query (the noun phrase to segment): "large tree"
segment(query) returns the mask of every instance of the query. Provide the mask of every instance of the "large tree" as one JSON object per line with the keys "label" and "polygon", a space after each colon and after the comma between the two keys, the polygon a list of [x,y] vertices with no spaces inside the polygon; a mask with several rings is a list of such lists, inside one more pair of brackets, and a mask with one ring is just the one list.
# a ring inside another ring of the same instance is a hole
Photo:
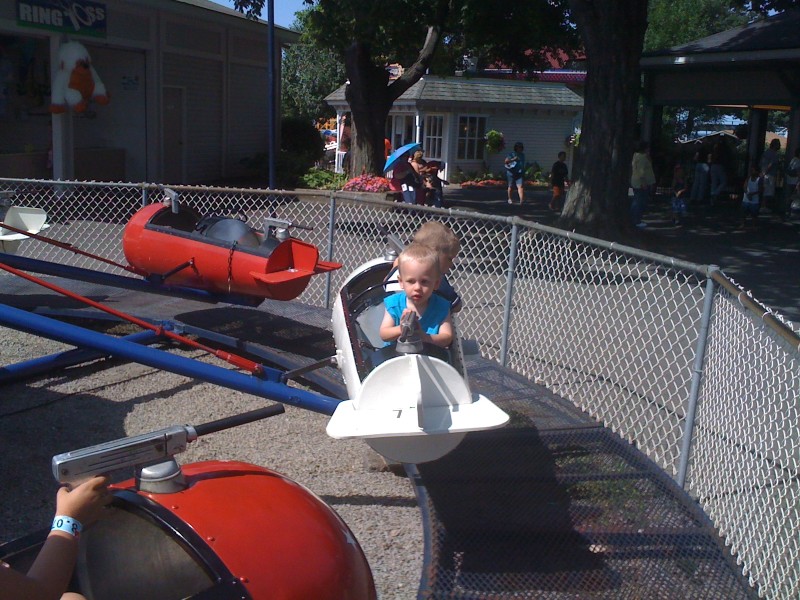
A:
{"label": "large tree", "polygon": [[[344,60],[347,79],[345,94],[353,116],[353,145],[351,149],[351,168],[353,172],[381,173],[384,161],[383,142],[388,114],[394,102],[427,72],[453,73],[456,67],[455,60],[467,53],[477,55],[485,62],[498,61],[522,71],[528,71],[542,64],[546,50],[568,46],[568,41],[574,39],[574,31],[567,26],[565,12],[558,2],[550,0],[518,0],[514,3],[495,0],[304,0],[310,9],[301,13],[304,30],[317,46],[333,49]],[[236,0],[235,5],[241,10],[260,11],[265,0]],[[400,78],[390,81],[386,66],[392,63],[400,63],[405,68]],[[434,60],[439,46],[445,46],[439,61]]]}
{"label": "large tree", "polygon": [[636,127],[641,83],[639,63],[647,25],[647,2],[642,0],[618,0],[611,2],[595,2],[591,0],[569,0],[570,9],[584,45],[587,68],[582,133],[573,168],[573,181],[560,219],[567,228],[614,239],[627,221],[627,192]]}
{"label": "large tree", "polygon": [[[344,57],[348,82],[344,92],[353,116],[354,144],[351,148],[351,168],[354,173],[381,173],[384,161],[383,142],[388,114],[394,102],[426,73],[452,74],[459,59],[466,53],[476,54],[486,61],[500,61],[519,70],[529,70],[542,65],[545,50],[565,46],[574,37],[565,23],[565,13],[556,3],[545,0],[519,0],[510,3],[497,0],[305,0],[311,6],[305,26],[318,44],[335,49]],[[386,66],[391,63],[399,63],[406,68],[398,79],[390,81]]]}

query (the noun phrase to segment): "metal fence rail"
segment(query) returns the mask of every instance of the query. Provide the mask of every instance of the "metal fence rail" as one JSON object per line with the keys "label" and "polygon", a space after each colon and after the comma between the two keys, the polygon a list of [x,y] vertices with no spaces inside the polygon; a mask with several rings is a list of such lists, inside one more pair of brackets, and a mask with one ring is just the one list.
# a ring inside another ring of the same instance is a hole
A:
{"label": "metal fence rail", "polygon": [[[800,597],[800,540],[796,533],[800,520],[800,404],[800,338],[794,330],[714,268],[690,264],[519,220],[460,211],[410,207],[355,194],[292,192],[177,186],[181,200],[202,213],[240,214],[254,224],[272,214],[315,229],[295,234],[319,247],[323,256],[344,263],[342,270],[314,279],[299,301],[324,307],[350,271],[383,251],[383,228],[407,240],[423,222],[432,218],[446,222],[462,240],[462,250],[449,279],[463,297],[464,309],[457,317],[463,336],[478,341],[483,357],[496,360],[566,398],[641,450],[695,497],[714,523],[759,594],[770,599]],[[150,184],[77,183],[0,179],[0,190],[16,191],[16,203],[47,209],[51,226],[46,235],[123,262],[120,240],[125,222],[141,204],[160,199],[160,187]],[[114,268],[33,241],[22,245],[19,252],[33,258],[105,270]]]}

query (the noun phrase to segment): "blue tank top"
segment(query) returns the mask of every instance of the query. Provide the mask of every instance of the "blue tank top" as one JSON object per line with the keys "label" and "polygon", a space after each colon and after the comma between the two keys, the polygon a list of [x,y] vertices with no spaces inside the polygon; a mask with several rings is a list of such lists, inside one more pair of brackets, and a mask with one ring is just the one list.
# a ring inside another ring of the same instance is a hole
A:
{"label": "blue tank top", "polygon": [[[420,319],[420,325],[422,330],[429,335],[438,334],[441,323],[446,319],[450,311],[450,303],[440,296],[433,294],[429,300],[428,305],[424,313]],[[405,292],[401,291],[393,294],[385,298],[384,301],[387,311],[393,317],[395,326],[400,325],[400,318],[403,312],[407,307],[407,298]]]}

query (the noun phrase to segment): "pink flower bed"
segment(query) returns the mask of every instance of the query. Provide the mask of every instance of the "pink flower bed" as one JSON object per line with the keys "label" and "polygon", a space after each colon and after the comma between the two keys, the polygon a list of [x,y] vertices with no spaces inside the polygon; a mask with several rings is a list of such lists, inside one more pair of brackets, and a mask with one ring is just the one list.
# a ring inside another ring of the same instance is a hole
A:
{"label": "pink flower bed", "polygon": [[367,175],[364,175],[350,179],[343,188],[343,191],[365,192],[380,193],[390,191],[391,189],[389,180],[383,177]]}
{"label": "pink flower bed", "polygon": [[[494,188],[506,188],[508,184],[506,181],[500,180],[484,180],[480,181],[466,181],[461,184],[462,189],[471,189]],[[530,180],[524,182],[525,187],[531,188],[538,187],[545,187],[547,185]]]}

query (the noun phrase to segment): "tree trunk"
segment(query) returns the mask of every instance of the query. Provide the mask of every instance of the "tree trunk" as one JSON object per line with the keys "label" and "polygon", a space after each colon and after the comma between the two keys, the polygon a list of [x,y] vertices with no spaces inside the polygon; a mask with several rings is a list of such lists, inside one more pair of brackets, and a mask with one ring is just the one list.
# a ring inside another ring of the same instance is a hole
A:
{"label": "tree trunk", "polygon": [[630,229],[628,188],[630,184],[631,161],[634,147],[641,82],[639,64],[647,22],[647,0],[622,0],[611,2],[593,2],[589,0],[568,0],[585,48],[587,60],[587,73],[582,130],[573,172],[573,181],[560,220],[560,226],[606,239],[617,239],[621,232]]}
{"label": "tree trunk", "polygon": [[366,174],[381,175],[385,161],[384,150],[385,124],[394,99],[390,97],[388,73],[385,68],[377,66],[373,63],[368,45],[355,41],[346,51],[345,64],[349,82],[345,90],[345,96],[352,113],[352,126],[349,162],[352,177]]}
{"label": "tree trunk", "polygon": [[[374,64],[369,45],[365,43],[355,42],[346,50],[345,67],[349,82],[345,89],[345,96],[352,113],[352,125],[350,151],[350,176],[358,176],[362,174],[382,175],[385,162],[384,145],[386,121],[394,101],[399,97],[423,76],[431,62],[441,36],[441,25],[428,26],[425,41],[416,61],[401,76],[389,85],[388,73],[384,66]],[[440,0],[439,18],[443,23],[447,16],[448,0]]]}

